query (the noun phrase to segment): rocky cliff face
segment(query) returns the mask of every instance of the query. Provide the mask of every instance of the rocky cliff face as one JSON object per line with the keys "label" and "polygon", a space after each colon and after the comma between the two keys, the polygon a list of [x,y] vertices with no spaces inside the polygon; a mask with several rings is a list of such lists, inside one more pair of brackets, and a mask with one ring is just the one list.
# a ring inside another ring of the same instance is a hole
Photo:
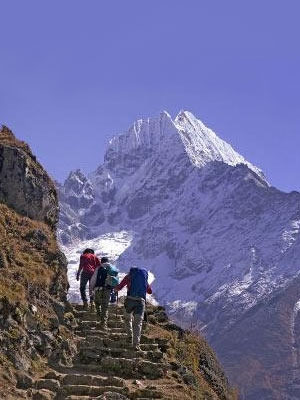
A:
{"label": "rocky cliff face", "polygon": [[68,286],[66,271],[66,260],[56,241],[56,225],[58,218],[58,206],[55,185],[32,154],[28,146],[16,139],[10,130],[5,127],[0,132],[0,326],[0,376],[1,398],[18,399],[23,397],[23,392],[18,390],[26,386],[31,377],[45,367],[44,361],[67,363],[72,353],[71,342],[72,335],[64,321],[65,304]]}
{"label": "rocky cliff face", "polygon": [[[217,349],[232,380],[242,388],[242,399],[297,399],[297,374],[300,370],[297,353],[298,306],[299,294],[296,290],[300,264],[300,193],[284,193],[269,185],[260,169],[251,164],[189,112],[181,112],[173,121],[167,113],[162,113],[158,118],[139,120],[125,133],[111,140],[102,165],[86,178],[93,193],[93,201],[87,206],[74,206],[69,202],[62,202],[62,222],[69,218],[70,223],[61,227],[60,237],[65,244],[69,244],[70,254],[80,247],[80,240],[89,239],[96,247],[102,236],[127,231],[131,241],[118,261],[121,268],[135,264],[147,267],[153,272],[155,279],[153,284],[157,300],[167,307],[169,313],[183,325],[198,325]],[[275,361],[266,349],[276,349],[279,342],[284,353]],[[266,323],[266,315],[276,324],[277,330]],[[68,179],[63,190],[68,191]],[[245,367],[249,361],[253,368]]]}
{"label": "rocky cliff face", "polygon": [[2,127],[0,134],[1,139],[0,146],[0,201],[13,209],[20,214],[28,217],[32,219],[42,221],[54,227],[58,221],[58,206],[56,190],[54,184],[42,167],[37,161],[26,144],[17,140],[11,131],[6,127]]}

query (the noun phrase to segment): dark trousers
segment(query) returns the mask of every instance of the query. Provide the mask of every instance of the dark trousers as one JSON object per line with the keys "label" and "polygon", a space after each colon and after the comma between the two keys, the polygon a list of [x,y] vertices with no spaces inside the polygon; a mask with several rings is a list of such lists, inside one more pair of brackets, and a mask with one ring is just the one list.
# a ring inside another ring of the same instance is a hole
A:
{"label": "dark trousers", "polygon": [[80,279],[80,290],[81,298],[83,302],[87,302],[86,289],[87,284],[90,280],[93,274],[87,273],[83,271],[81,274]]}

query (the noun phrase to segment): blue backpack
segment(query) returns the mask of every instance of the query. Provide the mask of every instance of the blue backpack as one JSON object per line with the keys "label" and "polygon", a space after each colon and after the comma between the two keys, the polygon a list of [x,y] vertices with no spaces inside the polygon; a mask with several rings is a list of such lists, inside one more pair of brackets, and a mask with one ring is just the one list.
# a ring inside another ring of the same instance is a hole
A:
{"label": "blue backpack", "polygon": [[148,274],[147,270],[135,267],[130,269],[129,275],[130,279],[130,287],[128,291],[128,296],[136,297],[140,297],[146,299],[146,295],[148,283]]}

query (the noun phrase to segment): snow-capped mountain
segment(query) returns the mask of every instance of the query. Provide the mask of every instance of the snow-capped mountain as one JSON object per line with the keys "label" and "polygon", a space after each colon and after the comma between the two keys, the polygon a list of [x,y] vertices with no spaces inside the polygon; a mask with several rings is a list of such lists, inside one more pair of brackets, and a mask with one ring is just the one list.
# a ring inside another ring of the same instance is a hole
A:
{"label": "snow-capped mountain", "polygon": [[[269,185],[260,169],[248,162],[231,147],[190,113],[185,111],[179,113],[174,120],[164,111],[159,117],[136,121],[125,134],[114,137],[110,142],[102,164],[86,178],[80,171],[72,172],[61,188],[61,213],[60,238],[74,259],[74,249],[81,250],[81,240],[92,240],[95,248],[104,235],[127,231],[130,242],[118,259],[119,268],[126,270],[133,264],[147,267],[155,276],[153,284],[156,299],[167,307],[170,314],[183,324],[196,326],[204,332],[217,351],[228,373],[241,389],[243,399],[299,399],[298,378],[300,384],[300,371],[298,363],[297,336],[300,331],[300,321],[298,317],[300,293],[299,277],[300,257],[300,193],[284,193]],[[96,249],[101,252],[101,245]]]}

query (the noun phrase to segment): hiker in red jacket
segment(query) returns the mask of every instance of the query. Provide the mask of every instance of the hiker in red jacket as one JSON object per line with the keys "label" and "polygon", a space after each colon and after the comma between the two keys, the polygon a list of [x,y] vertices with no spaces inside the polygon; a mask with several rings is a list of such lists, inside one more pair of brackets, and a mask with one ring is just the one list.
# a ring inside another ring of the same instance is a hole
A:
{"label": "hiker in red jacket", "polygon": [[[100,266],[100,262],[97,256],[95,256],[93,249],[85,249],[83,253],[80,257],[80,263],[79,268],[77,272],[77,282],[80,278],[80,291],[82,302],[83,300],[84,309],[88,309],[88,304],[86,294],[86,288],[87,284],[90,280],[96,268],[96,267]],[[94,307],[93,299],[94,298],[90,297],[90,301],[91,309],[95,308]]]}

